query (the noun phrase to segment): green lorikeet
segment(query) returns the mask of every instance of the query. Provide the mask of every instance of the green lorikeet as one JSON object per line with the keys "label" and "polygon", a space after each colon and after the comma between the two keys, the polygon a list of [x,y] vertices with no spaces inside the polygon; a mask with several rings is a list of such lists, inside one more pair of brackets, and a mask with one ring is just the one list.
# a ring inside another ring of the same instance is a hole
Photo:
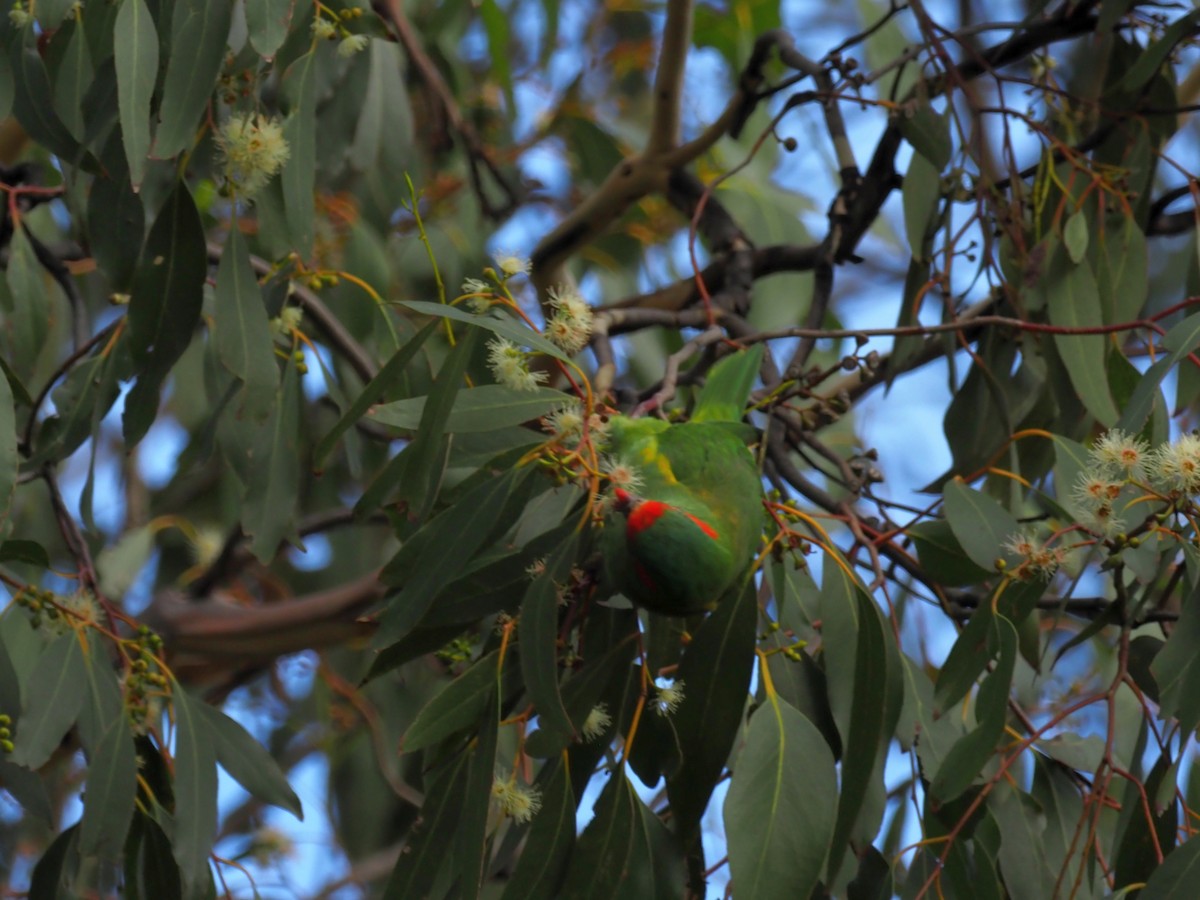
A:
{"label": "green lorikeet", "polygon": [[762,533],[761,483],[753,455],[739,436],[738,422],[695,421],[672,425],[657,419],[634,419],[618,416],[610,422],[609,453],[635,468],[640,483],[616,490],[615,515],[606,523],[603,548],[609,583],[636,603],[660,614],[684,616],[711,609],[753,560]]}

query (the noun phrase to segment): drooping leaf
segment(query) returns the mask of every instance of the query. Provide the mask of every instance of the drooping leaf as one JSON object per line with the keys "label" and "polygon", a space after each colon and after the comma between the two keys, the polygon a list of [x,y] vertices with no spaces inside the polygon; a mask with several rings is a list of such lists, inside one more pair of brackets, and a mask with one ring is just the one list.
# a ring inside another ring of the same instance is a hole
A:
{"label": "drooping leaf", "polygon": [[390,358],[347,408],[334,427],[321,438],[314,450],[314,464],[319,467],[323,465],[339,438],[356,422],[364,416],[372,405],[376,403],[404,378],[408,366],[416,357],[425,342],[439,326],[435,320],[426,325]]}
{"label": "drooping leaf", "polygon": [[266,562],[274,558],[281,542],[292,528],[292,520],[300,488],[301,463],[299,445],[300,402],[297,366],[289,363],[285,368],[284,376],[268,418],[260,430],[252,451],[252,459],[255,475],[248,484],[243,504],[242,526],[251,539],[250,549],[260,561]]}
{"label": "drooping leaf", "polygon": [[175,799],[172,849],[184,884],[186,897],[196,898],[205,896],[210,880],[209,857],[217,830],[217,785],[216,754],[207,719],[202,710],[203,702],[189,696],[177,682],[172,681],[172,697],[176,728],[174,793]]}
{"label": "drooping leaf", "polygon": [[1007,713],[1007,705],[1017,654],[1017,636],[1014,627],[1006,618],[995,617],[989,637],[989,645],[998,658],[996,668],[986,676],[980,686],[975,703],[976,727],[957,741],[946,756],[930,788],[931,794],[942,802],[952,801],[969,787],[995,752],[996,745],[1004,733]]}
{"label": "drooping leaf", "polygon": [[407,900],[407,898],[427,896],[440,870],[448,861],[446,848],[451,844],[465,798],[466,787],[470,771],[470,756],[466,753],[458,753],[440,767],[430,780],[430,788],[427,792],[428,801],[422,810],[421,822],[413,827],[406,844],[407,851],[401,853],[382,895],[385,900]]}
{"label": "drooping leaf", "polygon": [[578,535],[574,533],[547,561],[544,570],[531,584],[522,603],[519,624],[521,669],[529,695],[539,716],[549,727],[571,733],[573,726],[562,701],[559,682],[558,632],[559,628],[559,584],[566,584],[578,550]]}
{"label": "drooping leaf", "polygon": [[159,40],[151,14],[144,0],[122,0],[114,29],[114,52],[117,80],[119,113],[129,172],[135,191],[140,185],[144,175],[150,147],[150,106],[158,70]]}
{"label": "drooping leaf", "polygon": [[284,41],[292,18],[295,0],[255,0],[246,4],[245,12],[250,41],[255,50],[266,60],[271,60]]}
{"label": "drooping leaf", "polygon": [[38,47],[38,38],[36,28],[29,26],[13,32],[9,46],[12,80],[12,112],[32,138],[47,149],[66,160],[73,162],[77,161],[89,168],[94,167],[94,161],[78,142],[56,113],[50,81]]}
{"label": "drooping leaf", "polygon": [[469,725],[478,718],[488,698],[492,696],[499,680],[498,651],[493,651],[480,659],[462,674],[456,677],[422,708],[405,734],[401,747],[406,752],[412,752],[434,744]]}
{"label": "drooping leaf", "polygon": [[251,266],[248,250],[238,228],[234,227],[230,231],[217,273],[215,291],[215,326],[214,339],[218,355],[225,367],[243,383],[241,413],[253,421],[261,421],[267,418],[277,401],[276,390],[279,378],[269,326],[260,288]]}
{"label": "drooping leaf", "polygon": [[208,704],[196,703],[192,707],[198,718],[209,730],[214,747],[216,759],[222,768],[252,795],[262,801],[290,811],[299,819],[304,819],[301,803],[273,756],[236,721]]}
{"label": "drooping leaf", "polygon": [[676,681],[683,683],[684,699],[671,719],[683,753],[680,766],[667,781],[668,794],[678,833],[687,844],[692,839],[733,746],[749,688],[753,665],[757,609],[753,581],[749,581],[728,594],[697,630],[680,663]]}
{"label": "drooping leaf", "polygon": [[86,856],[94,854],[106,859],[115,859],[122,851],[133,814],[137,787],[137,765],[132,736],[126,719],[122,716],[111,722],[89,762],[83,815],[80,826],[80,852]]}
{"label": "drooping leaf", "polygon": [[124,291],[128,289],[135,273],[139,253],[145,234],[145,209],[130,180],[120,132],[117,128],[105,144],[100,156],[105,170],[94,179],[88,200],[87,219],[89,243],[100,267],[114,291]]}
{"label": "drooping leaf", "polygon": [[[206,106],[213,92],[224,56],[233,14],[233,3],[228,0],[184,0],[176,3],[172,18],[172,32],[159,110],[160,120],[154,139],[154,155],[160,158],[170,158],[190,146],[195,137]],[[252,3],[248,7],[260,8],[263,3]]]}
{"label": "drooping leaf", "polygon": [[22,712],[18,721],[13,753],[8,757],[16,764],[35,769],[44,764],[58,747],[63,737],[78,718],[85,697],[79,687],[86,677],[84,657],[78,636],[72,631],[56,638],[41,652],[25,687]]}
{"label": "drooping leaf", "polygon": [[[311,253],[314,231],[314,201],[316,166],[316,53],[314,49],[295,62],[288,70],[285,81],[294,99],[288,117],[284,123],[283,134],[289,148],[289,156],[281,171],[280,179],[287,229],[293,249],[305,258]],[[281,0],[268,0],[278,6]]]}
{"label": "drooping leaf", "polygon": [[[1090,413],[1106,426],[1113,426],[1121,416],[1113,401],[1106,375],[1106,337],[1100,334],[1077,334],[1055,333],[1055,343],[1073,386]],[[1101,326],[1103,319],[1099,290],[1094,274],[1087,260],[1068,266],[1065,273],[1055,284],[1048,304],[1051,323],[1059,328],[1078,329]]]}
{"label": "drooping leaf", "polygon": [[410,514],[417,518],[424,518],[432,508],[437,496],[441,476],[433,477],[439,469],[439,461],[443,467],[446,425],[462,384],[464,374],[479,339],[479,330],[469,328],[463,334],[439,371],[422,412],[416,436],[402,452],[407,459],[404,483],[399,486],[399,497],[408,504]]}
{"label": "drooping leaf", "polygon": [[515,869],[505,889],[502,900],[556,900],[575,838],[575,800],[564,765],[558,764],[553,767],[552,776],[542,784],[542,808],[531,824],[524,851],[518,858]]}
{"label": "drooping leaf", "polygon": [[639,842],[641,827],[640,814],[641,801],[634,792],[623,768],[619,768],[610,774],[596,805],[594,817],[580,836],[571,858],[564,885],[559,896],[567,900],[654,896],[653,868],[644,842]]}
{"label": "drooping leaf", "polygon": [[14,398],[8,380],[0,377],[0,536],[8,532],[9,509],[15,489],[19,466]]}
{"label": "drooping leaf", "polygon": [[203,227],[192,197],[185,183],[180,180],[168,197],[151,228],[134,277],[128,315],[131,353],[139,371],[138,381],[127,396],[123,421],[125,439],[131,446],[143,437],[156,416],[161,384],[191,341],[202,307],[204,282],[207,274],[207,252]]}
{"label": "drooping leaf", "polygon": [[691,421],[719,421],[740,422],[755,381],[759,376],[764,350],[763,345],[759,344],[749,349],[730,354],[715,364],[709,372],[697,398]]}
{"label": "drooping leaf", "polygon": [[820,878],[833,834],[839,799],[833,758],[818,729],[798,712],[776,698],[772,698],[751,717],[744,746],[737,759],[723,810],[731,874],[740,894],[766,900],[809,896]]}

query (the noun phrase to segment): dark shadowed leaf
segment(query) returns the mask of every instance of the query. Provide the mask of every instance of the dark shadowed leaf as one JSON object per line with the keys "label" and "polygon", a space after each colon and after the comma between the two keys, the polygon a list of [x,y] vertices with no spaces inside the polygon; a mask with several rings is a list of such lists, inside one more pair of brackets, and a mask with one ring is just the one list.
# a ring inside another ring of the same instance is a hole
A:
{"label": "dark shadowed leaf", "polygon": [[150,231],[134,277],[128,315],[131,353],[139,371],[138,381],[127,396],[123,419],[124,435],[129,444],[135,444],[143,437],[156,416],[161,384],[190,343],[201,312],[204,282],[207,275],[207,253],[203,226],[188,187],[182,181],[177,183],[161,209]]}
{"label": "dark shadowed leaf", "polygon": [[544,570],[531,584],[522,603],[518,629],[521,669],[530,698],[544,725],[562,732],[573,733],[574,729],[560,694],[558,645],[559,601],[559,584],[566,584],[577,553],[579,541],[577,532],[573,534],[547,561]]}
{"label": "dark shadowed leaf", "polygon": [[602,900],[622,898],[654,898],[653,866],[642,829],[641,816],[642,803],[634,791],[622,767],[608,774],[608,780],[595,806],[595,816],[580,836],[572,856],[560,897],[564,900]]}
{"label": "dark shadowed leaf", "polygon": [[439,871],[448,861],[447,847],[451,846],[464,802],[470,770],[470,755],[466,752],[457,754],[434,774],[427,794],[428,800],[422,808],[420,819],[411,832],[382,895],[385,900],[404,900],[427,896]]}
{"label": "dark shadowed leaf", "polygon": [[542,808],[531,824],[524,851],[520,856],[514,872],[503,894],[503,900],[556,900],[564,876],[568,859],[575,842],[576,820],[575,799],[563,764],[555,764],[550,778],[542,783]]}
{"label": "dark shadowed leaf", "polygon": [[753,670],[757,610],[753,581],[748,582],[730,591],[697,630],[679,665],[677,680],[683,682],[684,700],[671,718],[683,755],[679,769],[668,779],[668,795],[677,824],[676,831],[686,843],[692,839],[717,781],[727,761],[740,724]]}
{"label": "dark shadowed leaf", "polygon": [[462,674],[455,678],[430,700],[417,716],[405,734],[401,746],[403,752],[412,752],[440,741],[477,720],[489,697],[493,696],[500,677],[498,662],[498,651],[493,651],[480,659]]}
{"label": "dark shadowed leaf", "polygon": [[155,900],[159,898],[184,896],[179,870],[172,857],[170,842],[159,823],[149,816],[139,812],[135,814],[125,853],[125,890],[129,900]]}
{"label": "dark shadowed leaf", "polygon": [[432,333],[440,326],[434,320],[424,327],[393,355],[348,407],[333,428],[323,436],[314,449],[314,466],[323,466],[329,454],[341,436],[368,412],[369,408],[403,381],[407,369]]}

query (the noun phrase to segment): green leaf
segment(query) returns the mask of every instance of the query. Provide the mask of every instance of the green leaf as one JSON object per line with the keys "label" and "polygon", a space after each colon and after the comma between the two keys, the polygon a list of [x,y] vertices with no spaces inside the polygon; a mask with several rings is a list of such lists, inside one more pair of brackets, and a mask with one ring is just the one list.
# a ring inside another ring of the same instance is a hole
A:
{"label": "green leaf", "polygon": [[50,81],[38,47],[38,35],[32,26],[14,32],[9,47],[13,81],[13,113],[32,139],[66,161],[87,163],[89,168],[94,168],[94,162],[56,114]]}
{"label": "green leaf", "polygon": [[[561,391],[543,387],[530,391],[518,390],[499,385],[483,385],[460,390],[446,419],[445,430],[451,433],[469,433],[491,431],[536,419],[567,403],[572,397]],[[369,412],[369,418],[381,424],[408,430],[418,430],[428,397],[416,397],[377,406]]]}
{"label": "green leaf", "polygon": [[931,239],[940,200],[940,177],[938,169],[922,155],[913,155],[903,182],[902,195],[905,229],[914,261],[924,262],[928,260]]}
{"label": "green leaf", "polygon": [[76,140],[81,140],[85,137],[84,99],[93,82],[95,72],[91,59],[85,29],[72,21],[56,36],[57,40],[68,39],[69,43],[55,80],[55,107],[64,125]]}
{"label": "green leaf", "polygon": [[479,6],[479,13],[487,36],[490,61],[490,72],[502,88],[506,100],[508,117],[513,119],[516,109],[514,97],[511,64],[512,52],[509,25],[509,13],[501,9],[495,0],[482,0]]}
{"label": "green leaf", "polygon": [[255,475],[247,484],[242,513],[242,527],[251,538],[250,551],[265,564],[276,556],[281,542],[293,527],[292,521],[300,487],[301,462],[299,446],[300,402],[297,366],[289,363],[285,369],[284,376],[268,419],[260,431],[251,454]]}
{"label": "green leaf", "polygon": [[1156,75],[1180,41],[1192,34],[1200,17],[1200,11],[1192,10],[1173,22],[1163,33],[1162,37],[1148,46],[1124,74],[1117,86],[1119,90],[1132,93],[1139,90]]}
{"label": "green leaf", "polygon": [[691,421],[697,422],[712,421],[741,422],[754,382],[759,376],[764,350],[762,343],[751,348],[735,352],[719,360],[708,373],[697,398]]}
{"label": "green leaf", "polygon": [[997,559],[1003,557],[1003,543],[1021,530],[1014,516],[989,496],[970,488],[957,478],[947,482],[943,490],[943,499],[946,518],[955,536],[972,561],[982,568],[995,572]]}
{"label": "green leaf", "polygon": [[420,622],[436,597],[448,574],[464,566],[487,539],[514,498],[520,500],[528,496],[526,489],[532,470],[527,467],[512,467],[500,476],[488,479],[461,497],[456,503],[433,519],[407,541],[381,572],[380,581],[390,585],[403,585],[402,592],[390,601],[372,645],[382,647],[399,640]]}
{"label": "green leaf", "polygon": [[475,315],[450,305],[423,301],[400,301],[398,305],[425,315],[438,316],[478,326],[516,343],[568,363],[571,359],[557,347],[539,333],[507,316]]}
{"label": "green leaf", "polygon": [[995,752],[996,743],[1003,737],[1007,714],[1007,704],[1017,657],[1017,635],[1012,623],[1001,617],[995,617],[989,637],[989,649],[998,656],[997,666],[981,683],[975,702],[976,728],[958,740],[947,754],[930,787],[931,794],[942,803],[953,801],[971,785]]}
{"label": "green leaf", "polygon": [[10,507],[15,490],[19,467],[17,447],[18,441],[14,399],[8,379],[0,378],[0,535],[7,532]]}
{"label": "green leaf", "polygon": [[340,437],[366,414],[369,408],[402,382],[406,375],[408,367],[429,337],[439,326],[438,322],[432,320],[395,353],[363,389],[357,398],[347,408],[333,428],[323,436],[314,449],[314,465],[322,467]]}
{"label": "green leaf", "polygon": [[1029,795],[1001,782],[988,800],[988,807],[1002,835],[998,858],[999,867],[1010,897],[1053,896],[1056,872],[1051,869],[1045,854],[1045,819],[1037,804]]}
{"label": "green leaf", "polygon": [[490,860],[487,840],[493,785],[496,778],[496,754],[500,725],[500,698],[498,685],[493,684],[493,690],[485,701],[483,715],[478,723],[477,737],[469,749],[470,766],[464,787],[465,796],[453,842],[452,855],[454,869],[459,879],[459,897],[463,900],[478,900]]}
{"label": "green leaf", "polygon": [[1139,900],[1192,900],[1200,874],[1200,840],[1190,839],[1170,853],[1161,865],[1156,868],[1138,895]]}
{"label": "green leaf", "polygon": [[[1090,413],[1106,426],[1112,427],[1121,418],[1112,398],[1106,375],[1107,337],[1100,334],[1065,334],[1055,333],[1054,341],[1073,386]],[[1055,281],[1048,303],[1051,323],[1060,328],[1100,327],[1103,321],[1099,290],[1092,268],[1086,261],[1069,266],[1064,277]]]}
{"label": "green leaf", "polygon": [[122,851],[133,814],[137,789],[137,764],[133,741],[127,720],[123,715],[110,723],[94,754],[89,761],[84,800],[84,810],[80,827],[80,851],[84,856],[97,855],[105,859],[116,859]]}
{"label": "green leaf", "polygon": [[203,709],[204,703],[187,695],[182,686],[172,680],[172,699],[176,725],[173,854],[179,866],[187,897],[203,897],[210,881],[209,858],[217,831],[217,777],[215,748]]}
{"label": "green leaf", "polygon": [[668,778],[667,787],[677,834],[688,844],[697,831],[713,790],[725,766],[741,723],[753,667],[757,608],[753,580],[749,579],[736,590],[726,595],[695,633],[680,662],[676,680],[683,682],[684,698],[672,719],[683,755],[679,769]]}
{"label": "green leaf", "polygon": [[48,569],[50,564],[47,552],[40,544],[30,540],[12,539],[0,543],[0,562],[20,562],[27,563],[40,569]]}
{"label": "green leaf", "polygon": [[578,533],[573,533],[547,562],[544,570],[531,584],[522,603],[519,624],[521,670],[529,696],[541,720],[550,728],[573,733],[574,729],[562,701],[559,683],[558,637],[559,621],[558,584],[565,584],[576,558],[579,542]]}
{"label": "green leaf", "polygon": [[[176,3],[172,16],[172,34],[159,110],[160,118],[154,141],[154,155],[160,158],[170,158],[192,145],[209,100],[217,83],[233,16],[233,3],[229,0],[183,0]],[[264,4],[251,2],[246,9],[258,8]]]}
{"label": "green leaf", "polygon": [[1159,688],[1160,715],[1165,718],[1173,716],[1179,719],[1181,733],[1187,735],[1195,731],[1200,722],[1200,654],[1195,653],[1200,639],[1200,591],[1193,590],[1183,601],[1180,616],[1166,642],[1149,667]]}
{"label": "green leaf", "polygon": [[237,722],[217,709],[198,701],[192,708],[199,722],[209,729],[217,761],[226,772],[253,796],[262,801],[289,811],[302,821],[303,813],[301,803],[274,757]]}
{"label": "green leaf", "polygon": [[161,826],[148,815],[138,812],[134,817],[130,840],[126,848],[125,871],[125,888],[127,900],[155,900],[168,897],[183,897],[183,891],[179,870],[172,857],[170,843]]}
{"label": "green leaf", "polygon": [[989,602],[983,603],[973,612],[969,621],[959,634],[938,675],[934,696],[935,708],[938,714],[944,714],[964,697],[991,660],[991,655],[988,651],[988,640],[995,614],[989,597]]}
{"label": "green leaf", "polygon": [[575,842],[576,826],[575,798],[564,765],[556,764],[548,781],[542,782],[542,808],[532,822],[523,852],[518,856],[515,869],[505,889],[502,900],[557,900],[569,857]]}
{"label": "green leaf", "polygon": [[409,833],[405,852],[401,853],[382,895],[383,900],[402,900],[428,896],[439,871],[447,863],[447,848],[451,846],[465,798],[466,786],[470,772],[470,754],[460,752],[433,773],[420,820]]}
{"label": "green leaf", "polygon": [[1073,264],[1079,264],[1086,258],[1089,240],[1088,217],[1084,210],[1078,210],[1068,218],[1063,230],[1063,244],[1070,259]]}
{"label": "green leaf", "polygon": [[437,743],[476,721],[489,697],[493,697],[500,675],[498,664],[499,651],[493,651],[480,659],[462,674],[455,678],[422,708],[406,732],[401,744],[402,752],[409,753]]}
{"label": "green leaf", "polygon": [[1103,305],[1106,323],[1117,323],[1129,321],[1137,317],[1148,295],[1148,251],[1146,238],[1134,217],[1121,218],[1120,226],[1107,228],[1096,243],[1094,264]]}
{"label": "green leaf", "polygon": [[743,748],[735,761],[732,779],[723,809],[731,876],[739,894],[761,900],[808,897],[817,885],[830,847],[838,807],[837,778],[833,758],[818,729],[797,711],[772,696],[751,716]]}
{"label": "green leaf", "polygon": [[432,508],[437,496],[440,479],[433,477],[443,459],[446,425],[479,338],[479,330],[469,329],[460,338],[438,372],[419,421],[417,434],[403,452],[408,458],[404,484],[400,484],[399,497],[408,504],[410,515],[423,519]]}
{"label": "green leaf", "polygon": [[940,173],[950,161],[953,150],[949,115],[936,112],[927,102],[922,102],[913,109],[910,115],[901,115],[898,120],[900,131],[921,157],[931,163],[936,173]]}
{"label": "green leaf", "polygon": [[52,833],[59,823],[57,816],[57,803],[52,804],[45,782],[37,773],[21,767],[5,759],[0,759],[0,783],[25,812],[33,816]]}
{"label": "green leaf", "polygon": [[596,803],[594,816],[580,836],[571,858],[565,882],[559,896],[566,900],[627,897],[632,898],[654,898],[653,870],[642,835],[640,802],[622,767],[613,772]]}
{"label": "green leaf", "polygon": [[[832,881],[838,871],[857,819],[866,804],[869,791],[873,786],[883,789],[883,767],[902,702],[899,661],[884,622],[872,600],[858,590],[855,596],[858,607],[858,628],[854,678],[854,699],[847,738],[842,744],[841,785],[836,824],[828,861],[827,880]],[[874,823],[873,834],[879,823]]]}
{"label": "green leaf", "polygon": [[277,401],[276,391],[279,381],[278,367],[275,362],[274,347],[260,288],[250,263],[249,252],[238,228],[234,227],[230,231],[217,273],[215,288],[215,329],[213,337],[221,363],[243,383],[241,412],[252,421],[263,421],[269,416]]}
{"label": "green leaf", "polygon": [[115,543],[104,548],[96,557],[96,566],[99,575],[101,592],[107,597],[117,599],[123,597],[147,563],[155,547],[155,529],[148,525],[127,530]]}
{"label": "green leaf", "polygon": [[96,752],[111,724],[116,721],[126,721],[126,714],[122,692],[110,654],[111,649],[96,632],[89,632],[87,650],[85,654],[86,677],[80,688],[85,697],[78,719],[78,731],[84,749],[90,753]]}
{"label": "green leaf", "polygon": [[150,231],[134,277],[128,313],[131,354],[140,371],[137,383],[127,396],[123,420],[125,441],[131,446],[143,437],[156,416],[161,384],[191,341],[201,313],[204,283],[207,276],[207,251],[203,227],[192,197],[185,184],[180,180],[168,197]]}
{"label": "green leaf", "polygon": [[[295,99],[282,130],[291,153],[280,174],[286,224],[294,250],[304,258],[311,254],[314,234],[314,200],[316,168],[316,50],[314,49],[290,66],[285,77],[285,84]],[[280,0],[268,0],[277,4]]]}
{"label": "green leaf", "polygon": [[9,758],[16,764],[33,769],[40,768],[49,758],[78,717],[84,701],[84,693],[78,689],[86,677],[86,669],[80,641],[73,631],[54,639],[41,653],[25,686],[22,713],[18,721],[14,749]]}
{"label": "green leaf", "polygon": [[133,279],[145,233],[145,212],[141,199],[130,182],[120,131],[116,129],[105,145],[100,157],[105,170],[94,178],[88,200],[87,223],[90,246],[99,266],[114,291],[126,291]]}
{"label": "green leaf", "polygon": [[966,553],[956,537],[949,523],[944,520],[927,520],[911,527],[905,532],[913,541],[921,567],[942,586],[959,586],[977,584],[994,577],[995,573],[976,565]]}
{"label": "green leaf", "polygon": [[158,69],[159,43],[153,20],[144,0],[122,0],[114,29],[114,55],[117,79],[119,115],[130,175],[135,189],[140,186],[144,174],[150,147],[150,106]]}
{"label": "green leaf", "polygon": [[251,45],[265,60],[270,61],[283,43],[291,22],[295,0],[253,0],[245,5],[245,14]]}

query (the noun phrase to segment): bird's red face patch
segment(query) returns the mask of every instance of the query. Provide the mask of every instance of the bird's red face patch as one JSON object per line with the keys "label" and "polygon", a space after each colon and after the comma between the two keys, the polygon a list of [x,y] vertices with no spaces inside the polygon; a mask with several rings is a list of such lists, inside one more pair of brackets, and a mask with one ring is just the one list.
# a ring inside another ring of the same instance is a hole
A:
{"label": "bird's red face patch", "polygon": [[[635,537],[652,526],[667,512],[676,508],[660,501],[648,500],[636,505],[629,514],[627,524],[627,532],[630,537]],[[700,528],[703,533],[712,540],[719,540],[719,534],[713,527],[703,520],[696,516],[686,512],[679,511]]]}

